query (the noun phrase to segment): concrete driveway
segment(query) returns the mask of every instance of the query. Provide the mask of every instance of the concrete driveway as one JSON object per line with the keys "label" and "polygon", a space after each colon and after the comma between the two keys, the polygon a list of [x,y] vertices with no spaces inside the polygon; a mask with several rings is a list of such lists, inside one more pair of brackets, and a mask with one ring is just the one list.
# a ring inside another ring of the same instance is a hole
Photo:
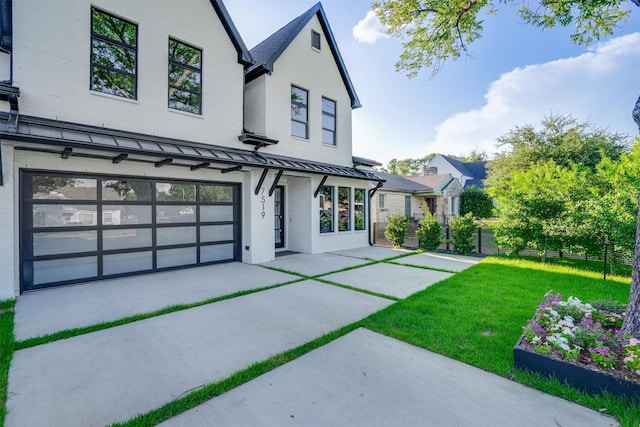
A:
{"label": "concrete driveway", "polygon": [[[151,312],[176,304],[207,303],[14,352],[9,376],[6,426],[103,426],[147,412],[271,356],[299,346],[378,311],[407,296],[474,264],[478,258],[440,259],[421,254],[375,263],[371,262],[407,254],[386,248],[366,248],[321,255],[298,254],[281,257],[263,266],[226,264],[75,286],[23,295],[16,302],[15,329],[18,340]],[[233,425],[513,425],[514,418],[506,416],[521,407],[518,425],[557,425],[540,418],[541,407],[567,425],[612,425],[612,419],[465,365],[366,330],[357,330],[169,421],[170,426]]]}

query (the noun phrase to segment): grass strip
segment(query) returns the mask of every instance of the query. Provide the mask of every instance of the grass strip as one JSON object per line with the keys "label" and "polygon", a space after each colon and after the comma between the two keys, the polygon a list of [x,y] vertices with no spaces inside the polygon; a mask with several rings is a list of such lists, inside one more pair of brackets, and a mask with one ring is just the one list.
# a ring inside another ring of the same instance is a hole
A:
{"label": "grass strip", "polygon": [[0,302],[0,390],[0,426],[4,426],[6,415],[6,407],[8,379],[9,370],[14,350],[14,345],[13,322],[14,314],[13,309],[15,302],[14,300],[5,300]]}
{"label": "grass strip", "polygon": [[390,300],[397,301],[401,300],[401,298],[385,294],[375,292],[364,289],[342,284],[337,282],[332,281],[319,278],[316,278],[312,280],[322,283],[354,291],[361,293]]}
{"label": "grass strip", "polygon": [[451,270],[445,269],[425,266],[413,264],[404,264],[396,262],[390,261],[389,260],[388,264],[403,266],[422,269],[426,270],[443,272],[448,273],[455,274],[458,272]]}
{"label": "grass strip", "polygon": [[598,273],[522,259],[491,256],[473,266],[388,307],[364,320],[363,326],[373,330],[536,388],[547,393],[565,398],[597,410],[604,408],[625,426],[638,426],[640,422],[640,405],[609,396],[592,396],[578,391],[553,379],[514,369],[513,347],[522,333],[522,328],[533,315],[547,290],[562,293],[564,297],[574,296],[584,301],[609,300],[628,301],[630,279],[619,278],[603,281]]}
{"label": "grass strip", "polygon": [[289,362],[338,338],[360,327],[360,321],[324,335],[308,343],[293,349],[275,355],[264,361],[252,364],[245,368],[234,373],[226,379],[206,385],[194,391],[159,408],[137,416],[127,421],[113,424],[110,427],[139,427],[154,426],[180,414],[230,390],[248,382],[253,379]]}
{"label": "grass strip", "polygon": [[106,329],[131,323],[167,314],[194,308],[222,301],[256,293],[268,290],[303,281],[304,279],[301,278],[290,281],[270,286],[237,292],[193,303],[173,305],[156,311],[134,315],[113,321],[104,322],[88,326],[60,331],[55,333],[27,339],[15,342],[13,346],[16,351],[19,350],[44,344]]}

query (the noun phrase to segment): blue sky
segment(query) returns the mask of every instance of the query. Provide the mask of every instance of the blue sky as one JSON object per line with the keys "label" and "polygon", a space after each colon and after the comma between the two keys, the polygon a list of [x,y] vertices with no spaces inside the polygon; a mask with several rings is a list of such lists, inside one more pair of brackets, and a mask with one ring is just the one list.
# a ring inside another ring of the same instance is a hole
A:
{"label": "blue sky", "polygon": [[[622,24],[613,36],[587,47],[574,45],[569,38],[571,29],[559,28],[545,31],[523,24],[512,6],[500,5],[499,14],[485,18],[485,30],[481,39],[469,47],[470,56],[446,63],[435,79],[425,72],[411,80],[394,69],[401,50],[400,40],[384,37],[371,16],[367,19],[370,4],[368,0],[323,0],[322,4],[363,107],[353,111],[353,154],[387,163],[392,158],[417,158],[433,152],[463,156],[474,149],[492,154],[498,150],[495,139],[518,125],[538,124],[545,115],[570,113],[582,121],[589,121],[598,127],[637,136],[638,130],[631,118],[631,111],[640,91],[640,9],[628,2],[632,13],[629,20]],[[314,0],[223,0],[247,46],[251,48],[314,4]]]}

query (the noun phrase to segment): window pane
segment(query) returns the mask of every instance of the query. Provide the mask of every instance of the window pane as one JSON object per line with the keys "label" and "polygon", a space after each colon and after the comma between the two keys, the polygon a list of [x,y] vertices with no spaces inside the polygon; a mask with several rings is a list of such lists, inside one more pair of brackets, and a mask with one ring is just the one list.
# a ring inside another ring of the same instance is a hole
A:
{"label": "window pane", "polygon": [[233,202],[233,188],[229,186],[200,185],[200,202]]}
{"label": "window pane", "polygon": [[103,250],[117,250],[152,246],[152,229],[123,229],[121,230],[107,230],[103,231]]}
{"label": "window pane", "polygon": [[169,56],[170,60],[195,68],[201,69],[201,50],[172,39],[169,39]]}
{"label": "window pane", "polygon": [[291,123],[291,134],[294,136],[307,139],[307,129],[306,124],[293,121]]}
{"label": "window pane", "polygon": [[323,186],[322,193],[320,200],[320,233],[333,232],[333,186]]}
{"label": "window pane", "polygon": [[156,232],[157,238],[157,246],[165,246],[183,244],[196,243],[196,227],[166,227],[158,228]]}
{"label": "window pane", "polygon": [[33,256],[51,255],[72,253],[97,251],[97,231],[75,231],[73,232],[58,232],[34,233],[33,238]]}
{"label": "window pane", "polygon": [[136,44],[136,25],[128,22],[124,20],[95,9],[92,9],[92,14],[93,18],[92,25],[93,26],[92,30],[94,34],[99,35],[112,40],[117,41],[126,45],[135,46]]}
{"label": "window pane", "polygon": [[354,189],[354,226],[355,230],[363,230],[366,228],[365,223],[365,189]]}
{"label": "window pane", "polygon": [[339,231],[346,231],[351,230],[350,219],[350,213],[351,215],[350,207],[351,189],[347,187],[338,187],[338,197]]}
{"label": "window pane", "polygon": [[307,105],[307,91],[294,86],[292,86],[291,91],[292,96],[291,97],[293,102],[299,103],[300,104]]}
{"label": "window pane", "polygon": [[233,240],[233,236],[234,226],[231,224],[227,225],[222,225],[202,226],[200,229],[200,241],[204,243],[212,242],[221,241]]}
{"label": "window pane", "polygon": [[322,98],[322,111],[330,114],[335,115],[336,108],[336,104],[334,101],[324,98]]}
{"label": "window pane", "polygon": [[140,252],[106,255],[103,258],[104,261],[103,270],[104,275],[111,275],[150,270],[153,268],[152,253],[153,252],[148,251],[144,252]]}
{"label": "window pane", "polygon": [[295,120],[299,122],[306,123],[307,121],[307,108],[298,106],[292,106],[291,115],[292,120]]}
{"label": "window pane", "polygon": [[197,256],[196,247],[186,248],[173,249],[159,250],[157,253],[157,267],[162,268],[179,266],[196,264],[197,260]]}
{"label": "window pane", "polygon": [[156,220],[158,224],[167,223],[188,223],[195,222],[196,218],[196,209],[195,205],[158,205],[156,208]]}
{"label": "window pane", "polygon": [[97,277],[97,257],[92,257],[84,257],[65,259],[50,260],[44,261],[37,261],[33,263],[34,275],[34,285],[55,282]]}
{"label": "window pane", "polygon": [[103,225],[107,226],[112,225],[151,224],[152,213],[152,209],[150,205],[145,206],[135,205],[103,205]]}
{"label": "window pane", "polygon": [[68,177],[42,176],[32,176],[33,199],[44,200],[88,200],[92,201],[97,199],[97,193],[96,189],[97,183],[96,179],[91,179]]}
{"label": "window pane", "polygon": [[136,67],[135,58],[135,51],[118,45],[100,40],[92,39],[93,66],[100,65],[96,68],[105,68],[111,70],[118,70],[130,75],[135,74]]}
{"label": "window pane", "polygon": [[167,201],[190,202],[195,201],[195,184],[163,183],[156,183],[156,197],[157,201]]}
{"label": "window pane", "polygon": [[230,260],[234,259],[234,249],[233,244],[225,244],[221,245],[203,246],[200,249],[200,258],[201,262],[209,262]]}
{"label": "window pane", "polygon": [[323,129],[329,130],[331,131],[335,131],[335,117],[329,116],[325,114],[323,114],[322,119],[322,125]]}
{"label": "window pane", "polygon": [[169,85],[176,86],[189,91],[199,93],[201,85],[201,73],[188,68],[182,67],[176,64],[169,64]]}
{"label": "window pane", "polygon": [[59,204],[41,205],[35,204],[33,207],[33,227],[61,227],[84,226],[90,226],[97,225],[97,207],[94,205],[73,205]]}
{"label": "window pane", "polygon": [[169,88],[169,99],[168,104],[169,108],[192,113],[196,114],[200,114],[200,96],[189,92],[178,90],[173,88]]}
{"label": "window pane", "polygon": [[200,221],[204,222],[233,221],[233,206],[200,206]]}
{"label": "window pane", "polygon": [[323,138],[322,142],[326,144],[335,145],[335,133],[331,131],[325,130],[323,129],[322,133],[323,137]]}
{"label": "window pane", "polygon": [[150,182],[131,180],[102,180],[102,200],[107,201],[151,201],[151,197],[153,188]]}
{"label": "window pane", "polygon": [[93,75],[91,85],[91,89],[97,91],[130,99],[135,99],[135,76],[124,74],[98,67],[93,67],[92,72]]}

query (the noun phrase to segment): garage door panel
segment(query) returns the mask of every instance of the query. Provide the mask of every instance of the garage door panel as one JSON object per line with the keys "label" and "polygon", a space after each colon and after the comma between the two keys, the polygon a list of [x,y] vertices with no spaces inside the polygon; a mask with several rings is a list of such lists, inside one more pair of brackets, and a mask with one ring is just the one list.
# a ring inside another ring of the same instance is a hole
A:
{"label": "garage door panel", "polygon": [[21,219],[20,223],[21,243],[20,264],[22,291],[88,280],[98,280],[107,277],[236,260],[239,256],[240,224],[239,183],[169,182],[138,178],[65,175],[48,172],[21,171]]}

